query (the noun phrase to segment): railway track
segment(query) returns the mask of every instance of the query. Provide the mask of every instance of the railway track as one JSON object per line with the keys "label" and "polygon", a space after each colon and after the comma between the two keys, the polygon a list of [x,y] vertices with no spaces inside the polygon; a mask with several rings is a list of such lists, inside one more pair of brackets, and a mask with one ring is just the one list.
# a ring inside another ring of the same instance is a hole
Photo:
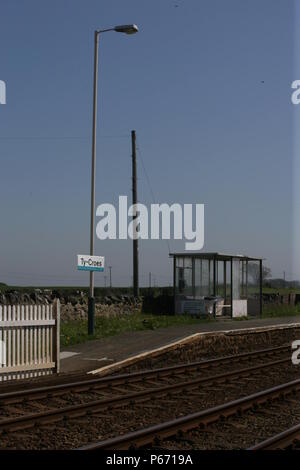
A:
{"label": "railway track", "polygon": [[[92,443],[78,448],[78,450],[126,450],[131,448],[151,446],[154,444],[159,445],[165,440],[173,437],[180,433],[187,432],[199,427],[205,427],[220,420],[254,409],[266,403],[284,398],[300,391],[300,379],[289,382],[230,402],[179,418],[112,438]],[[252,450],[265,449],[277,448],[292,442],[296,439],[299,439],[300,431],[300,424],[276,436],[250,448]]]}
{"label": "railway track", "polygon": [[[56,385],[51,385],[20,390],[9,391],[4,393],[0,393],[0,408],[4,405],[21,403],[61,396],[70,393],[76,393],[89,392],[94,390],[109,389],[123,385],[143,383],[145,386],[149,380],[153,386],[153,380],[162,381],[169,377],[180,378],[186,375],[197,374],[202,371],[209,371],[221,367],[232,366],[246,362],[250,362],[261,359],[265,360],[271,357],[275,358],[286,352],[290,352],[290,345],[286,345],[239,354],[226,356],[219,358],[200,361],[161,368],[148,370],[99,378],[78,380]],[[287,357],[286,361],[291,360]]]}
{"label": "railway track", "polygon": [[5,418],[0,420],[0,432],[11,432],[43,425],[52,424],[66,419],[77,418],[88,415],[96,414],[104,410],[127,406],[133,407],[137,403],[151,402],[155,399],[165,399],[174,395],[187,392],[191,393],[202,387],[205,392],[205,387],[214,386],[218,384],[228,383],[232,380],[246,378],[255,374],[259,374],[259,377],[272,367],[277,367],[289,361],[291,358],[284,358],[253,366],[241,368],[233,371],[225,372],[205,377],[200,377],[190,380],[185,380],[171,384],[149,388],[149,382],[145,389],[133,392],[121,391],[116,396],[112,395],[92,401],[69,406],[64,406],[35,413],[28,413],[18,416]]}
{"label": "railway track", "polygon": [[299,425],[294,426],[263,441],[255,445],[248,448],[248,450],[273,450],[282,449],[293,448],[297,446],[299,450],[300,436],[300,423]]}
{"label": "railway track", "polygon": [[169,420],[173,416],[187,415],[196,411],[222,404],[258,390],[263,386],[267,388],[295,378],[295,371],[290,362],[290,346],[282,346],[246,353],[150,370],[144,370],[134,373],[80,380],[73,380],[67,383],[22,390],[15,390],[0,394],[0,441],[2,449],[31,449],[76,448],[85,443],[114,436]]}

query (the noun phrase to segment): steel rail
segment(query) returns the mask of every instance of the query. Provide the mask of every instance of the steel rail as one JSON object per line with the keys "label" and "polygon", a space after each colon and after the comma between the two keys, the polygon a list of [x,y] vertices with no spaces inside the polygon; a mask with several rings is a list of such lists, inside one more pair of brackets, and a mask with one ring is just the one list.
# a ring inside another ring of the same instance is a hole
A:
{"label": "steel rail", "polygon": [[259,443],[248,448],[247,450],[270,450],[283,449],[293,444],[293,442],[300,440],[300,424],[294,426],[263,441]]}
{"label": "steel rail", "polygon": [[160,442],[175,435],[179,432],[183,432],[191,430],[201,426],[205,426],[224,418],[249,410],[270,400],[275,400],[300,390],[300,379],[292,381],[233,401],[215,407],[156,425],[116,437],[85,445],[76,450],[125,450],[134,447],[138,447],[150,445],[156,442]]}
{"label": "steel rail", "polygon": [[236,370],[203,378],[203,377],[170,385],[148,389],[136,392],[132,392],[121,395],[112,396],[81,404],[52,409],[36,413],[29,413],[19,416],[0,420],[0,431],[18,430],[32,427],[36,425],[41,425],[60,421],[68,417],[74,418],[88,414],[96,413],[104,409],[110,409],[116,407],[134,403],[140,401],[144,402],[145,400],[165,396],[169,394],[193,389],[203,385],[213,384],[226,381],[234,377],[238,378],[252,373],[256,371],[262,371],[270,367],[285,363],[291,359],[286,358],[264,364]]}
{"label": "steel rail", "polygon": [[111,386],[123,384],[140,382],[152,378],[156,378],[169,376],[173,374],[185,373],[190,371],[202,369],[225,364],[229,362],[255,358],[262,356],[267,356],[290,350],[290,346],[279,346],[277,347],[243,353],[236,355],[232,355],[184,364],[175,365],[166,367],[129,373],[91,379],[85,379],[81,381],[76,381],[55,385],[39,387],[29,389],[0,393],[0,406],[3,405],[19,403],[25,401],[47,398],[62,395],[71,391],[77,392],[84,392],[93,389],[97,389],[106,388],[111,385]]}

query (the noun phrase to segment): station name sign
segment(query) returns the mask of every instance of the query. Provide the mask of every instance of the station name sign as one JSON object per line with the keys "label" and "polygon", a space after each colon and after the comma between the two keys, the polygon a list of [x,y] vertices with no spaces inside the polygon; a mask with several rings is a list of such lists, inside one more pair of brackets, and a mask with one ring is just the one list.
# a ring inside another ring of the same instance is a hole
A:
{"label": "station name sign", "polygon": [[79,255],[78,255],[77,256],[77,270],[103,272],[104,270],[104,262],[105,258],[102,256]]}

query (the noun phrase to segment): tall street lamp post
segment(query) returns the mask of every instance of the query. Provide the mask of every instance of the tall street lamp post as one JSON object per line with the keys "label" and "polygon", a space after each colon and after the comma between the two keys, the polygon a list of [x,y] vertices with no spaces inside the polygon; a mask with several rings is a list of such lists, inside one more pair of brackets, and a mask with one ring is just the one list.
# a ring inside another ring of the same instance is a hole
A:
{"label": "tall street lamp post", "polygon": [[[94,73],[93,96],[93,120],[92,143],[92,157],[91,180],[91,213],[90,236],[90,255],[94,256],[94,243],[95,221],[95,181],[96,159],[96,137],[97,115],[97,101],[98,67],[98,60],[99,38],[100,34],[107,32],[112,31],[128,34],[134,34],[138,32],[138,27],[134,24],[129,25],[121,25],[111,28],[103,30],[95,31],[94,40],[95,41],[94,48]],[[88,303],[88,335],[93,335],[94,331],[95,301],[94,296],[94,272],[90,271],[90,289]]]}

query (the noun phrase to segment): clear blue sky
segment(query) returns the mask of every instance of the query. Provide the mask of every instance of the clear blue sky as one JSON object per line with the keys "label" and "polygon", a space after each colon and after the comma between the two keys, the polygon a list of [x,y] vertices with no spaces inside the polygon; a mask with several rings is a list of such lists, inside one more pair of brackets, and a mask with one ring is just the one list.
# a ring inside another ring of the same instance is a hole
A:
{"label": "clear blue sky", "polygon": [[[294,110],[290,100],[292,81],[300,77],[295,75],[295,17],[294,2],[289,0],[29,0],[0,0],[0,79],[7,83],[7,104],[0,107],[0,242],[0,281],[18,284],[88,284],[88,275],[76,271],[76,253],[89,253],[90,180],[93,50],[93,33],[95,29],[134,22],[140,27],[140,33],[132,37],[114,33],[103,34],[100,45],[100,92],[96,203],[116,202],[119,194],[131,194],[130,130],[136,128],[139,147],[157,202],[205,203],[205,250],[243,253],[265,257],[276,278],[286,271],[288,279],[300,276],[300,267],[292,263],[293,211]],[[141,284],[147,284],[149,270],[156,278],[157,284],[169,284],[173,276],[166,241],[143,241],[140,246]],[[106,264],[113,266],[113,284],[128,285],[131,281],[131,241],[96,241],[96,253],[106,256]],[[152,203],[152,196],[139,159],[139,201],[148,204]],[[171,250],[184,250],[183,243],[170,241]],[[96,285],[103,285],[104,274],[96,274]]]}

